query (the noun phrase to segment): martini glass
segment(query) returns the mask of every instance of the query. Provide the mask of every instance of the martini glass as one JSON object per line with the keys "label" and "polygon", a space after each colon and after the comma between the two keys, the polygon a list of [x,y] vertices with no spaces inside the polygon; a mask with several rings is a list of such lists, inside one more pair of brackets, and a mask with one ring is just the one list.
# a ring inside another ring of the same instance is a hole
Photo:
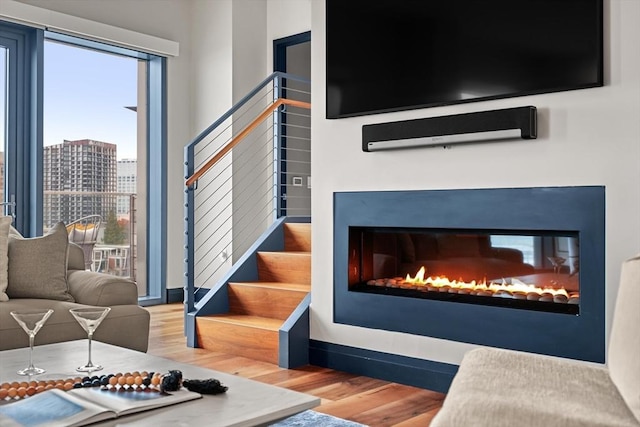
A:
{"label": "martini glass", "polygon": [[93,334],[103,320],[112,308],[106,307],[93,307],[91,308],[74,308],[69,310],[70,312],[87,333],[88,337],[88,363],[75,369],[79,372],[91,372],[103,369],[102,365],[93,365],[91,358],[91,346]]}
{"label": "martini glass", "polygon": [[32,357],[33,353],[34,341],[36,335],[53,312],[53,309],[34,309],[30,310],[10,311],[11,315],[28,335],[29,339],[30,352],[29,355],[29,366],[26,368],[16,372],[20,375],[34,375],[44,373],[46,370],[34,366]]}

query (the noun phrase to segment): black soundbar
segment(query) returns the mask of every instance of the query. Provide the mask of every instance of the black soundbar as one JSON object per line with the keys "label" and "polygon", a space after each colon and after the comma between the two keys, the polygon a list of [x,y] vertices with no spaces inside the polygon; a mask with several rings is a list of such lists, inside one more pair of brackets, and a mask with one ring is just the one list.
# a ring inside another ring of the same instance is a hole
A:
{"label": "black soundbar", "polygon": [[363,125],[362,132],[362,149],[367,152],[394,149],[428,146],[447,146],[457,144],[518,139],[535,139],[537,135],[537,109],[533,106],[526,106],[513,108],[469,113],[367,125]]}

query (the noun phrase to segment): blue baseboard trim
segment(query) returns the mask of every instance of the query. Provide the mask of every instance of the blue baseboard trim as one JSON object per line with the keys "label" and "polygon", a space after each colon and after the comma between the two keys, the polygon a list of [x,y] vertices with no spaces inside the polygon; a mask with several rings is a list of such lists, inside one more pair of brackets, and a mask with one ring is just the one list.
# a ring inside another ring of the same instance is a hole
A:
{"label": "blue baseboard trim", "polygon": [[[181,288],[174,288],[166,289],[166,304],[173,303],[184,302],[184,288],[180,287]],[[198,302],[204,295],[206,290],[195,294],[195,302]]]}
{"label": "blue baseboard trim", "polygon": [[181,286],[181,288],[174,288],[166,289],[166,299],[167,303],[172,303],[183,302],[184,300],[184,290]]}
{"label": "blue baseboard trim", "polygon": [[448,391],[451,382],[458,369],[457,365],[443,363],[346,346],[314,340],[309,340],[309,360],[310,364],[351,373],[413,386],[444,393]]}

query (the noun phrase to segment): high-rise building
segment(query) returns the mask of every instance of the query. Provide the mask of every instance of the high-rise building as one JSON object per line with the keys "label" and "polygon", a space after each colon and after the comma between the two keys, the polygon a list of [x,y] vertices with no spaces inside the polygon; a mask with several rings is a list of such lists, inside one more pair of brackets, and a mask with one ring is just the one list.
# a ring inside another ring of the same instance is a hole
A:
{"label": "high-rise building", "polygon": [[62,143],[44,147],[43,164],[43,170],[45,202],[43,212],[45,229],[60,221],[68,223],[89,215],[99,214],[105,222],[110,211],[116,211],[117,169],[117,145],[88,139],[70,141],[66,140]]}
{"label": "high-rise building", "polygon": [[122,159],[117,161],[117,191],[119,194],[117,200],[117,215],[128,215],[130,210],[130,194],[136,194],[137,190],[137,159]]}

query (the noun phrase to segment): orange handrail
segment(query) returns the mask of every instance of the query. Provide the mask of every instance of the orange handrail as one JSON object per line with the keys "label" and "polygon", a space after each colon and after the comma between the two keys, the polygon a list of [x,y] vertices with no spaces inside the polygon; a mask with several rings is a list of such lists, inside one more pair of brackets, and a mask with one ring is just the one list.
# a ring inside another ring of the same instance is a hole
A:
{"label": "orange handrail", "polygon": [[309,109],[311,108],[311,104],[307,102],[281,98],[279,98],[266,108],[246,127],[201,167],[186,180],[185,184],[188,188],[195,183],[198,179],[212,167],[233,148],[262,122],[276,109],[283,105],[287,105]]}

